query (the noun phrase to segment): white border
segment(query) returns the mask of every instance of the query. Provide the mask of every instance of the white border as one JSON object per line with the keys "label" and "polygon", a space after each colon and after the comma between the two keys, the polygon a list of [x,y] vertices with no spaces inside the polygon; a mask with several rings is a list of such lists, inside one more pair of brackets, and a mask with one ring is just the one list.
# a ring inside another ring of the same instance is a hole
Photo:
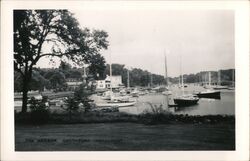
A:
{"label": "white border", "polygon": [[[1,89],[1,156],[1,160],[87,160],[248,160],[249,154],[249,3],[246,1],[219,1],[221,2],[213,1],[179,1],[175,2],[165,1],[69,1],[19,1],[2,1],[1,4]],[[212,9],[235,10],[235,51],[236,79],[236,137],[236,151],[188,151],[142,152],[14,152],[14,111],[12,107],[14,106],[13,99],[13,55],[12,51],[13,47],[12,42],[13,42],[12,35],[13,27],[12,23],[13,18],[12,14],[14,9],[29,9],[35,9],[75,8],[82,9],[113,10],[144,9],[142,10],[153,9],[178,9],[193,10]]]}

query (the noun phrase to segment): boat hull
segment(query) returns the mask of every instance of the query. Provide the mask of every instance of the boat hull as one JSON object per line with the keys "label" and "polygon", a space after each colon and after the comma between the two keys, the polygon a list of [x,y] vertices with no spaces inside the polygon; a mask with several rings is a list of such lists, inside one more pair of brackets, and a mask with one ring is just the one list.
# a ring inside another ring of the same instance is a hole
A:
{"label": "boat hull", "polygon": [[224,86],[216,86],[212,88],[215,90],[219,90],[228,89],[228,87]]}
{"label": "boat hull", "polygon": [[115,103],[111,102],[109,103],[97,103],[96,106],[99,107],[124,107],[133,106],[137,103],[135,102],[131,102],[117,103],[113,102]]}
{"label": "boat hull", "polygon": [[209,92],[201,93],[203,92],[197,93],[197,96],[200,98],[209,98],[220,99],[221,97],[220,95],[220,91],[216,91],[214,92]]}
{"label": "boat hull", "polygon": [[196,105],[198,103],[199,99],[195,99],[191,100],[187,99],[180,99],[176,98],[175,100],[174,98],[174,103],[178,105],[176,106],[181,106],[181,107],[185,106],[189,106]]}

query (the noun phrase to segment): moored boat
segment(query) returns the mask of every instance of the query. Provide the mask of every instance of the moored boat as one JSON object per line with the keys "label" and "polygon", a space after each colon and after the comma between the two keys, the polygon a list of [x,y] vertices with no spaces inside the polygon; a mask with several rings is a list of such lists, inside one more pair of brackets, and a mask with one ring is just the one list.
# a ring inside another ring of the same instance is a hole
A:
{"label": "moored boat", "polygon": [[[199,99],[196,95],[188,94],[188,95],[186,94],[185,96],[184,91],[184,85],[183,80],[182,67],[181,70],[181,83],[182,91],[182,95],[179,96],[174,98],[174,100],[173,98],[175,105],[176,103],[178,107],[182,107],[187,106],[196,105],[198,103]],[[181,65],[181,60],[180,63]]]}
{"label": "moored boat", "polygon": [[174,102],[177,106],[181,107],[182,106],[189,106],[197,104],[199,100],[199,98],[193,95],[184,95],[174,98]]}
{"label": "moored boat", "polygon": [[218,90],[224,89],[228,89],[228,87],[226,86],[216,85],[218,86],[214,86],[213,89]]}
{"label": "moored boat", "polygon": [[171,91],[167,90],[165,91],[163,91],[162,94],[165,95],[171,95],[173,93]]}
{"label": "moored boat", "polygon": [[134,101],[123,101],[117,100],[115,101],[110,101],[103,103],[96,103],[96,106],[99,107],[124,107],[133,106],[137,103]]}
{"label": "moored boat", "polygon": [[206,91],[204,91],[196,93],[196,95],[200,98],[211,98],[220,99],[221,98],[220,95],[220,91],[208,90]]}

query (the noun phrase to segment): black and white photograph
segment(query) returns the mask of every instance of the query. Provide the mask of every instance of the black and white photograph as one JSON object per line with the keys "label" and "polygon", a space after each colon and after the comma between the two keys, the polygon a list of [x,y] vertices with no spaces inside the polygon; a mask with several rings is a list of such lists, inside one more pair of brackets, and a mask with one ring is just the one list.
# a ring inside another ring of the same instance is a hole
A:
{"label": "black and white photograph", "polygon": [[169,7],[163,2],[154,2],[155,6],[149,6],[147,2],[142,1],[135,4],[124,1],[110,6],[102,2],[103,6],[96,3],[84,3],[76,7],[71,6],[43,8],[18,7],[11,10],[12,19],[11,34],[11,50],[12,66],[13,70],[8,71],[13,79],[11,85],[13,106],[8,108],[12,109],[13,121],[13,144],[14,152],[133,152],[222,152],[235,152],[237,148],[237,132],[237,121],[242,116],[237,113],[238,108],[249,108],[247,103],[245,107],[237,105],[237,90],[242,71],[237,65],[236,44],[237,12],[232,9],[197,9]]}

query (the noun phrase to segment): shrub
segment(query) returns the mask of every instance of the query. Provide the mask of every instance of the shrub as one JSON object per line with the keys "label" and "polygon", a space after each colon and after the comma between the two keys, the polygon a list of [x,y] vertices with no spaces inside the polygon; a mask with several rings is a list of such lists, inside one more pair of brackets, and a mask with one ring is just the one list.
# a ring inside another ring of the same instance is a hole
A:
{"label": "shrub", "polygon": [[31,111],[30,114],[30,122],[33,124],[43,124],[48,122],[50,114],[48,109],[47,106],[47,98],[43,98],[42,100],[38,100],[33,97],[29,100],[29,102]]}
{"label": "shrub", "polygon": [[141,122],[145,124],[152,124],[167,123],[172,119],[170,119],[172,115],[173,114],[169,113],[166,109],[165,111],[162,104],[158,105],[160,106],[154,105],[151,103],[147,103],[150,105],[151,109],[151,111],[144,111],[144,113],[139,116]]}

